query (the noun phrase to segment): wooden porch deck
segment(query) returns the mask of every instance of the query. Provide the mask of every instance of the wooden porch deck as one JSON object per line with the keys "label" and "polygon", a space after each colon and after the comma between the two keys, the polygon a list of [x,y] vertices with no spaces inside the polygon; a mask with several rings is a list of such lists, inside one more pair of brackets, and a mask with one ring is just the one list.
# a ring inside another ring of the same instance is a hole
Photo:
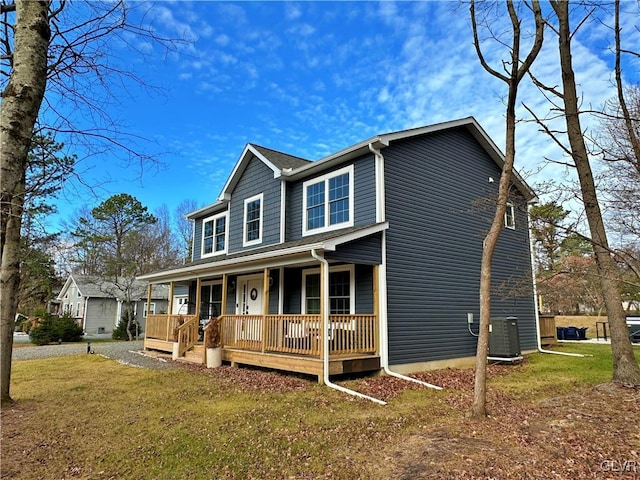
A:
{"label": "wooden porch deck", "polygon": [[[222,332],[222,360],[235,365],[250,365],[318,376],[319,382],[323,382],[323,363],[322,358],[321,315],[224,315],[221,320]],[[329,315],[329,374],[333,375],[380,370],[377,315]],[[166,352],[176,352],[178,358],[205,363],[205,349],[197,338],[198,323],[196,316],[162,315],[150,315],[147,319],[147,325],[144,348]]]}

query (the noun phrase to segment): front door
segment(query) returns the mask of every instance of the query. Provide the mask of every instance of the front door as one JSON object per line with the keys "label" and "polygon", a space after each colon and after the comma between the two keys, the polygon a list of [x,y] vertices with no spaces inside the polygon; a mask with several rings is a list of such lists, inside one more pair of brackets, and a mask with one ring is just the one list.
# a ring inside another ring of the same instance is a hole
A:
{"label": "front door", "polygon": [[[263,285],[263,276],[253,276],[249,277],[238,277],[237,300],[238,309],[237,314],[242,315],[262,315],[263,309],[263,299],[262,295]],[[262,338],[262,318],[253,318],[249,317],[236,324],[236,339],[251,342],[260,342]]]}
{"label": "front door", "polygon": [[243,315],[261,315],[263,312],[263,276],[255,277],[242,277],[238,278],[238,286],[237,290],[238,300],[238,314]]}

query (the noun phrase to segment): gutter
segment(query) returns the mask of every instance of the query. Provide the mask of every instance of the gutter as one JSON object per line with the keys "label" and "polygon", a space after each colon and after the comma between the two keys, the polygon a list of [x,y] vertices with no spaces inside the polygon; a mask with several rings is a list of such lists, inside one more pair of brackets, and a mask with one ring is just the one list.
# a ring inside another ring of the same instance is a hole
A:
{"label": "gutter", "polygon": [[[543,349],[541,342],[541,335],[539,319],[539,311],[537,299],[537,290],[535,278],[534,267],[535,263],[533,251],[534,251],[534,243],[530,228],[529,227],[530,250],[530,255],[533,291],[534,297],[534,313],[536,322],[537,350],[541,353],[553,354],[560,355],[578,357],[586,357],[591,355],[555,351]],[[531,223],[530,214],[530,207],[527,210],[527,215],[528,227]]]}
{"label": "gutter", "polygon": [[328,333],[329,317],[329,266],[328,262],[323,255],[319,255],[314,247],[310,252],[312,257],[324,265],[324,275],[320,275],[323,282],[322,291],[324,292],[322,313],[323,311],[323,326],[324,324],[322,339],[323,337],[323,382],[329,387],[351,395],[366,399],[385,406],[387,403],[381,400],[341,386],[330,381],[329,376],[329,337]]}

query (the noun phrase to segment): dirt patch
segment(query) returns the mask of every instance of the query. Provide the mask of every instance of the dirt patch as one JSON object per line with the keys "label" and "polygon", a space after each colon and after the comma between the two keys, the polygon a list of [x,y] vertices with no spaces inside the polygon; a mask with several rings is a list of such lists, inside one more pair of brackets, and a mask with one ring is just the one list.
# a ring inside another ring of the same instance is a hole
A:
{"label": "dirt patch", "polygon": [[543,401],[513,402],[507,397],[493,397],[490,402],[493,411],[492,416],[482,421],[466,420],[457,424],[451,423],[406,439],[392,449],[385,467],[384,478],[418,479],[464,478],[469,479],[600,479],[605,478],[628,479],[640,479],[640,430],[637,425],[640,414],[640,389],[617,384],[606,384]]}

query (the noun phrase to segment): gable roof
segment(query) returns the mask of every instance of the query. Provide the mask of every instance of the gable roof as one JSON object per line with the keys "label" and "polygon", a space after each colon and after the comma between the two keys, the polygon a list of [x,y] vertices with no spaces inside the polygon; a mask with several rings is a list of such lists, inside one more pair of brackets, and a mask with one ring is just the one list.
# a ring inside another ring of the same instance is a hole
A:
{"label": "gable roof", "polygon": [[[465,118],[404,130],[382,134],[375,136],[346,148],[310,164],[302,166],[290,172],[282,173],[290,180],[300,179],[332,167],[370,152],[370,146],[382,150],[393,142],[455,128],[465,128],[480,144],[502,170],[505,160],[504,155],[473,116]],[[533,190],[514,168],[512,172],[512,180],[528,202],[537,202],[537,197]]]}
{"label": "gable roof", "polygon": [[[147,293],[148,283],[136,279],[128,285],[118,285],[111,281],[95,276],[70,274],[57,297],[58,300],[63,300],[66,293],[73,283],[83,297],[100,298],[124,299],[128,296],[126,290],[130,289],[131,298],[135,300],[140,299],[146,299]],[[154,286],[152,298],[157,299],[168,299],[168,290],[166,286]]]}
{"label": "gable roof", "polygon": [[312,161],[291,155],[254,144],[250,144],[259,152],[272,163],[281,170],[291,170],[313,163]]}
{"label": "gable roof", "polygon": [[[191,219],[225,209],[231,197],[231,193],[237,184],[251,159],[256,158],[260,160],[274,172],[274,177],[292,181],[310,176],[370,152],[372,147],[378,150],[382,150],[393,142],[454,128],[464,128],[474,137],[502,170],[505,160],[504,155],[474,117],[470,117],[399,131],[380,134],[346,148],[316,161],[312,161],[257,145],[248,143],[239,158],[222,190],[217,202],[189,214],[187,218]],[[512,172],[512,182],[523,195],[528,202],[535,203],[538,199],[534,191],[514,168]]]}

